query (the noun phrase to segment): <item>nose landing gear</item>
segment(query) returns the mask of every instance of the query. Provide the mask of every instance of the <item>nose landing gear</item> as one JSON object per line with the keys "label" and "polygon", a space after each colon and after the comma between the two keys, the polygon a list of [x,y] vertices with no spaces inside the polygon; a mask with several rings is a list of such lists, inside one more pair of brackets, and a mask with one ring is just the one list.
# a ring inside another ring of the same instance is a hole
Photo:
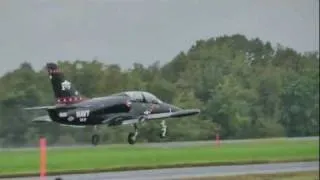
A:
{"label": "nose landing gear", "polygon": [[128,136],[128,143],[132,145],[136,143],[138,132],[138,128],[136,122],[134,125],[134,129],[135,131],[134,132],[130,132]]}
{"label": "nose landing gear", "polygon": [[165,138],[167,134],[167,126],[165,120],[162,120],[161,124],[159,125],[161,125],[161,129],[160,138]]}

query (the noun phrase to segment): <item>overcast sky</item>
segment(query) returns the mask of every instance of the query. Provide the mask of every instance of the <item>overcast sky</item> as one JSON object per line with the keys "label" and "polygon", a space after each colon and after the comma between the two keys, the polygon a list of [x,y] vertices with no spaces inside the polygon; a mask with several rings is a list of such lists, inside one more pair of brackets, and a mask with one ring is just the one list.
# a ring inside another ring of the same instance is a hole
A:
{"label": "overcast sky", "polygon": [[169,61],[181,51],[187,51],[196,40],[227,34],[241,33],[250,38],[258,37],[265,41],[269,41],[273,44],[279,43],[293,48],[301,52],[319,49],[319,0],[161,0],[57,0],[53,1],[37,0],[0,0],[0,75],[18,67],[21,62],[28,61],[37,69],[45,65],[47,61],[68,60],[91,60],[95,58],[106,63],[117,63],[126,68],[130,67],[134,61],[148,65],[157,60],[163,64]]}

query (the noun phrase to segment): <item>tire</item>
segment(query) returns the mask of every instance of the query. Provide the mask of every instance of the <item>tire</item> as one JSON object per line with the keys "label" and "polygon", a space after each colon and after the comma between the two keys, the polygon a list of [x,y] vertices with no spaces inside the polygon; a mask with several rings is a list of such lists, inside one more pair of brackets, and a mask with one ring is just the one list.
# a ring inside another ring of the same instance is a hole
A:
{"label": "tire", "polygon": [[159,135],[159,137],[162,139],[166,137],[167,136],[163,136],[161,132]]}
{"label": "tire", "polygon": [[136,140],[135,138],[134,140],[134,136],[135,134],[136,133],[130,132],[128,136],[128,143],[132,145],[135,144]]}
{"label": "tire", "polygon": [[96,146],[96,144],[97,146],[100,140],[100,136],[96,134],[95,133],[92,137],[92,140],[91,138],[92,145]]}

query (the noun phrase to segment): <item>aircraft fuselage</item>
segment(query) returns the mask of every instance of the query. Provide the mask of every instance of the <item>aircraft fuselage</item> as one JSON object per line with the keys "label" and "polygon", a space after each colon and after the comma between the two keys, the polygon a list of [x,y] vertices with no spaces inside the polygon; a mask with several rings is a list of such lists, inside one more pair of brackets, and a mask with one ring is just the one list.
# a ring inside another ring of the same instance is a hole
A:
{"label": "aircraft fuselage", "polygon": [[[177,118],[195,115],[201,112],[199,109],[182,109],[173,105],[163,102],[154,95],[148,92],[131,90],[103,97],[93,98],[91,99],[84,96],[76,89],[72,82],[67,79],[56,63],[47,63],[46,66],[54,95],[57,105],[30,107],[24,109],[31,110],[46,110],[48,115],[38,117],[33,120],[33,122],[55,122],[64,125],[83,127],[87,126],[108,125],[106,126],[126,125],[130,124],[134,126],[134,132],[130,132],[128,136],[128,142],[133,145],[136,141],[136,138],[138,134],[138,124],[145,121],[161,119],[161,130],[160,137],[162,138],[166,136],[166,130],[165,119],[172,118]],[[99,141],[99,135],[95,134],[92,137],[92,144],[96,145]]]}
{"label": "aircraft fuselage", "polygon": [[132,101],[129,97],[121,96],[106,96],[108,97],[103,97],[91,99],[74,104],[69,105],[54,109],[49,109],[48,112],[50,118],[54,121],[61,124],[79,126],[96,125],[105,124],[110,126],[119,125],[124,121],[137,119],[147,115],[168,113],[173,112],[180,110],[180,109],[172,105],[165,103],[160,104],[148,102],[138,102]]}

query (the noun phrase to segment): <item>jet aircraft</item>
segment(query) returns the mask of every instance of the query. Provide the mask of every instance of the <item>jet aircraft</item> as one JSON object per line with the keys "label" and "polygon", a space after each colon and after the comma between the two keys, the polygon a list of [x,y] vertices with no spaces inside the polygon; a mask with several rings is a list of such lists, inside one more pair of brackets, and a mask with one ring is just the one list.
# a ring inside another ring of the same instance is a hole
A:
{"label": "jet aircraft", "polygon": [[[32,120],[32,122],[54,122],[63,125],[79,127],[94,126],[95,132],[99,125],[113,126],[126,125],[133,125],[134,131],[129,133],[127,140],[129,144],[134,144],[136,141],[140,123],[147,122],[153,120],[161,120],[161,129],[160,136],[161,138],[165,137],[167,132],[166,119],[171,118],[177,118],[199,114],[201,110],[197,109],[183,109],[168,103],[162,101],[150,92],[134,90],[121,92],[103,97],[87,98],[79,93],[71,82],[67,80],[67,79],[56,63],[47,63],[46,68],[49,76],[56,101],[56,105],[45,106],[29,107],[23,108],[27,110],[47,110],[48,115],[38,117]],[[97,145],[101,139],[96,132],[92,134],[91,142],[93,145]]]}

